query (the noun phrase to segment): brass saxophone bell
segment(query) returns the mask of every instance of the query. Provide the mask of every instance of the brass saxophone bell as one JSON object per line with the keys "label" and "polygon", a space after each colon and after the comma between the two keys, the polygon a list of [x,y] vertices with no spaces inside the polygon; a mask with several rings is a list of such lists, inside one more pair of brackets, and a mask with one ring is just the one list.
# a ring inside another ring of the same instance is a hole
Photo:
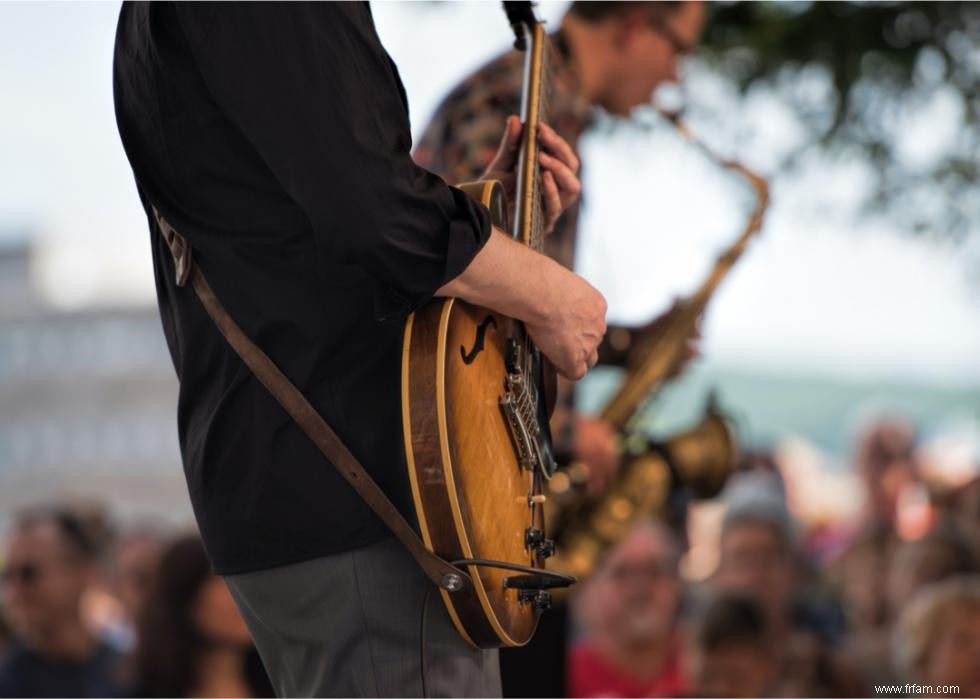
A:
{"label": "brass saxophone bell", "polygon": [[712,396],[700,423],[661,442],[651,442],[643,438],[627,453],[615,483],[597,498],[584,498],[581,490],[570,486],[555,503],[561,511],[552,520],[558,543],[557,554],[549,563],[549,568],[580,577],[588,576],[607,551],[644,520],[667,517],[668,502],[675,491],[685,489],[698,498],[714,497],[721,490],[729,474],[734,470],[738,456],[735,433],[729,420],[716,405]]}
{"label": "brass saxophone bell", "polygon": [[712,498],[720,492],[729,474],[735,469],[738,456],[737,443],[734,430],[729,420],[718,408],[712,395],[700,423],[655,445],[658,450],[665,454],[676,471],[680,481],[696,498]]}

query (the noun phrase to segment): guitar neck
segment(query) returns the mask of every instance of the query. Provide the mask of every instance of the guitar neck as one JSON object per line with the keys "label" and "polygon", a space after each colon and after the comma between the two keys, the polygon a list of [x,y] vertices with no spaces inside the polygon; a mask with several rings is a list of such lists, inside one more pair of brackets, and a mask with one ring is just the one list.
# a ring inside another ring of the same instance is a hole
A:
{"label": "guitar neck", "polygon": [[538,132],[540,124],[546,123],[549,97],[550,44],[542,22],[521,22],[525,55],[521,119],[525,126],[519,153],[513,231],[515,238],[534,250],[543,251],[544,215],[539,157]]}

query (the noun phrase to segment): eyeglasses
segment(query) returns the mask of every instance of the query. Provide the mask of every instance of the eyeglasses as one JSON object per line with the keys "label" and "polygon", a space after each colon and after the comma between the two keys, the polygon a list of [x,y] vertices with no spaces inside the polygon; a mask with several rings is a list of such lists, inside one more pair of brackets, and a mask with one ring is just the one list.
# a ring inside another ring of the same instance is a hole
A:
{"label": "eyeglasses", "polygon": [[650,20],[650,26],[662,37],[670,44],[675,56],[684,57],[693,53],[697,45],[693,42],[687,42],[678,35],[662,17],[654,16]]}
{"label": "eyeglasses", "polygon": [[17,583],[23,586],[30,586],[36,583],[42,575],[43,571],[42,567],[35,563],[26,563],[21,565],[9,566],[0,571],[0,585],[7,586]]}
{"label": "eyeglasses", "polygon": [[666,579],[675,577],[675,572],[666,562],[658,561],[648,561],[640,563],[619,563],[609,569],[609,576],[615,581],[619,583],[634,579],[657,580]]}

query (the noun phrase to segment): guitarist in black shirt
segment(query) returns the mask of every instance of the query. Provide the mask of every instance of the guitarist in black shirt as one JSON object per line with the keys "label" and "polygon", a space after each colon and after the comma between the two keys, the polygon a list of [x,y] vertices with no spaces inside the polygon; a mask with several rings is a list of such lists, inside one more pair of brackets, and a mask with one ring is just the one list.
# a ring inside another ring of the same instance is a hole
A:
{"label": "guitarist in black shirt", "polygon": [[[280,695],[413,696],[423,692],[420,622],[429,582],[381,521],[329,463],[227,344],[192,291],[179,285],[170,252],[153,210],[182,235],[228,313],[307,398],[404,515],[414,520],[404,460],[398,392],[403,318],[434,296],[456,296],[523,321],[535,342],[566,378],[579,379],[593,363],[604,329],[605,301],[586,281],[492,228],[486,210],[412,161],[406,99],[396,68],[378,40],[366,3],[282,4],[159,3],[123,5],[116,37],[114,75],[117,123],[149,221],[162,324],[180,382],[178,424],[184,469],[194,510],[213,567],[228,582]],[[456,633],[442,604],[428,605],[425,656],[429,692],[448,695],[491,695],[500,692],[495,652],[472,650]],[[578,196],[577,161],[566,143],[545,128],[540,145],[552,156],[543,179],[549,225]],[[498,178],[512,169],[520,132],[509,130],[489,174]]]}

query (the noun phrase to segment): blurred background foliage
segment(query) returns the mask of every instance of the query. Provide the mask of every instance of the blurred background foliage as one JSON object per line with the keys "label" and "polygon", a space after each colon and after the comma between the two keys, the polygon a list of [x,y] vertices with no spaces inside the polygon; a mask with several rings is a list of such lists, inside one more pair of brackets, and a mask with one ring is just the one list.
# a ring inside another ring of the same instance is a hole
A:
{"label": "blurred background foliage", "polygon": [[[860,157],[872,164],[867,209],[887,214],[906,230],[961,242],[977,235],[980,218],[980,197],[976,196],[980,166],[980,2],[731,2],[714,4],[700,59],[736,85],[743,98],[758,90],[770,90],[789,106],[810,134],[782,159],[781,168],[792,169],[814,151],[833,157]],[[949,136],[928,150],[903,140],[915,123],[919,128],[938,112],[958,123]]]}

